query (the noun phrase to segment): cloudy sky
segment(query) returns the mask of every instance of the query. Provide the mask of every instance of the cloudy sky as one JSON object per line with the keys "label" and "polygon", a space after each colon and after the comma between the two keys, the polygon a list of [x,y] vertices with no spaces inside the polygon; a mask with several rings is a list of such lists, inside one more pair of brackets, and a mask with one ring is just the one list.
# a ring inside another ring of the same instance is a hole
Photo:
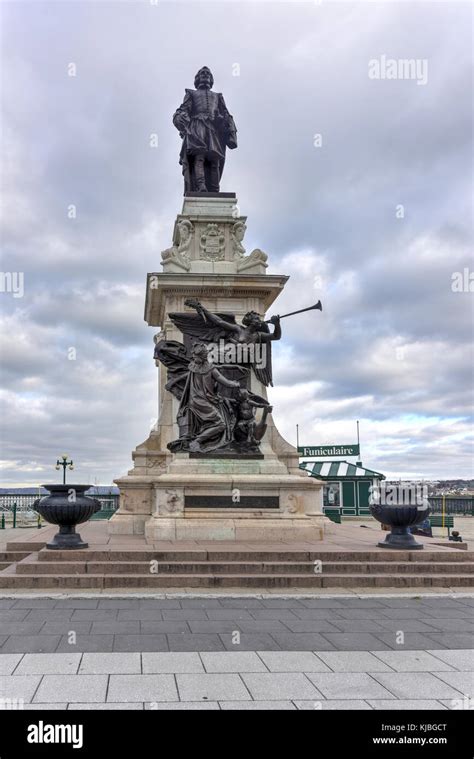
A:
{"label": "cloudy sky", "polygon": [[[174,219],[182,204],[182,179],[177,160],[181,141],[170,119],[200,65],[208,64],[238,126],[239,148],[229,154],[221,190],[236,191],[242,213],[248,215],[247,250],[257,246],[269,253],[269,272],[290,274],[290,279],[274,310],[281,313],[322,300],[325,310],[283,321],[284,339],[275,347],[274,419],[285,436],[295,443],[295,422],[299,422],[301,444],[355,442],[355,420],[360,418],[363,463],[392,477],[472,477],[472,293],[470,289],[472,221],[470,206],[472,140],[471,5],[453,2],[152,2],[40,2],[2,2],[2,64],[3,272],[24,273],[24,294],[2,283],[2,484],[15,486],[51,481],[56,456],[68,452],[77,462],[75,481],[107,484],[131,467],[130,451],[147,436],[157,412],[157,371],[152,359],[153,331],[143,320],[146,273],[160,270],[160,252],[170,245]],[[417,78],[369,78],[370,60],[418,60]],[[464,273],[464,282],[452,288],[456,272]],[[150,134],[158,134],[158,147],[150,148]]]}

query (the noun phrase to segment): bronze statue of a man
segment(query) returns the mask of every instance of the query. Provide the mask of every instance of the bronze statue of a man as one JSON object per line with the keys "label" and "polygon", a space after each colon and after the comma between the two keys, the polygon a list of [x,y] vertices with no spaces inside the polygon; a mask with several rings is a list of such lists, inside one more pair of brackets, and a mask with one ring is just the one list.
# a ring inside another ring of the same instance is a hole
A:
{"label": "bronze statue of a man", "polygon": [[183,140],[180,156],[184,179],[184,195],[188,192],[218,192],[225,162],[226,147],[233,149],[237,147],[237,132],[233,118],[228,111],[221,93],[212,92],[214,80],[210,69],[205,66],[197,72],[194,83],[196,89],[186,89],[183,102],[173,116],[173,122]]}

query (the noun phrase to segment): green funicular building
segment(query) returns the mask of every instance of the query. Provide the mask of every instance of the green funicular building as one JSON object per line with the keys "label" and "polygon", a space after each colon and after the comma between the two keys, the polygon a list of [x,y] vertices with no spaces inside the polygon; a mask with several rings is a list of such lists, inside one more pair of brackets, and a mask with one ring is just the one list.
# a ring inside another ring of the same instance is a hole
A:
{"label": "green funicular building", "polygon": [[369,505],[370,488],[386,478],[383,474],[363,467],[360,462],[353,464],[346,461],[308,461],[300,463],[300,468],[308,472],[310,476],[317,478],[324,481],[323,498],[323,507],[326,515],[335,521],[339,522],[341,516],[356,517],[370,516]]}

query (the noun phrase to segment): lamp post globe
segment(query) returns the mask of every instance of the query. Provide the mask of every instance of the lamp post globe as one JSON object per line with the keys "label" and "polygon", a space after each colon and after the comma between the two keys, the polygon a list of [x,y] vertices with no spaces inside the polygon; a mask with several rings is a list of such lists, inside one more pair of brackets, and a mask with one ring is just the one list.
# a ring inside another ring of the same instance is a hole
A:
{"label": "lamp post globe", "polygon": [[60,459],[58,458],[55,469],[59,470],[62,466],[63,470],[63,484],[66,484],[66,470],[67,466],[71,471],[74,468],[72,459],[68,462],[68,454],[63,454]]}

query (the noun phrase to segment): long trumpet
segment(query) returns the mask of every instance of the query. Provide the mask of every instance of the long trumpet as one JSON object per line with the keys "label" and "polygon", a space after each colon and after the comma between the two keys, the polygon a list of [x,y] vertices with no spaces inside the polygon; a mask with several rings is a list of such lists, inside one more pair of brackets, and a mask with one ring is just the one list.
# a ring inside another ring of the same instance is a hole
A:
{"label": "long trumpet", "polygon": [[[309,307],[299,310],[285,314],[281,316],[280,315],[280,319],[288,317],[294,315],[306,312],[312,310],[318,310],[322,311],[322,305],[320,299],[317,303]],[[268,319],[264,321],[266,322],[264,323],[270,323],[272,319]]]}

